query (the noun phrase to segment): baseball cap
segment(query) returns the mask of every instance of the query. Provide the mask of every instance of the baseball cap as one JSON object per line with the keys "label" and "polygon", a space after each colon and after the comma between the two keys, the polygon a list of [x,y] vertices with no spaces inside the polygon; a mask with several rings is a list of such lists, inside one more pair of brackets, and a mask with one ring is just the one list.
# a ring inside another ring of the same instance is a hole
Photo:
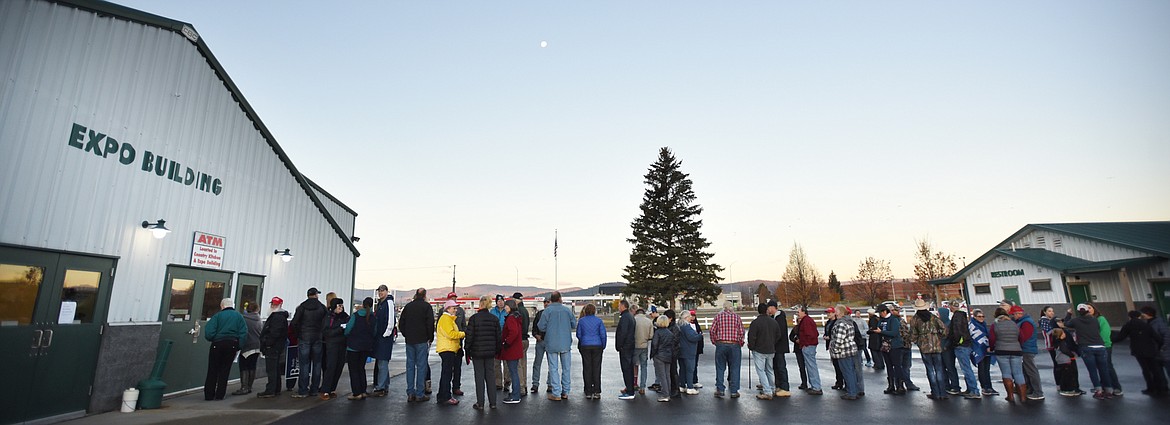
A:
{"label": "baseball cap", "polygon": [[272,304],[282,305],[284,300],[279,297],[272,297],[271,301],[269,302]]}
{"label": "baseball cap", "polygon": [[502,294],[496,294],[494,298],[496,300],[504,300],[505,298],[506,297]]}
{"label": "baseball cap", "polygon": [[523,297],[523,295],[519,292],[515,292],[512,296],[512,298],[517,299],[522,299]]}
{"label": "baseball cap", "polygon": [[456,292],[450,292],[447,294],[447,298],[449,299],[454,298],[458,298],[458,296]]}
{"label": "baseball cap", "polygon": [[779,307],[778,303],[774,300],[767,302],[767,307],[775,307],[779,308]]}
{"label": "baseball cap", "polygon": [[1087,311],[1088,309],[1088,305],[1084,303],[1080,303],[1082,304],[1078,304],[1077,309],[1079,311]]}
{"label": "baseball cap", "polygon": [[1010,314],[1023,313],[1024,313],[1023,307],[1019,306],[1012,306],[1009,311]]}
{"label": "baseball cap", "polygon": [[383,284],[377,287],[377,291],[388,291],[388,289],[387,285]]}
{"label": "baseball cap", "polygon": [[309,289],[308,288],[307,295],[310,296],[320,294],[320,292],[317,288],[313,287]]}
{"label": "baseball cap", "polygon": [[835,308],[833,307],[828,307],[826,310],[827,313],[835,313]]}

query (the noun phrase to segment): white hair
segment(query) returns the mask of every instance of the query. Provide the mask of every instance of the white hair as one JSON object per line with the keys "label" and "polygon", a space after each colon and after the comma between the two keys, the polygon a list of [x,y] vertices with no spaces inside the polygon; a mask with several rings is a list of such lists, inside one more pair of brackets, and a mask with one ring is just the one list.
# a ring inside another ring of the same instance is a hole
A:
{"label": "white hair", "polygon": [[723,306],[722,306],[724,310],[730,311],[733,309],[733,305],[732,302],[728,301],[724,301]]}
{"label": "white hair", "polygon": [[223,300],[222,298],[220,305],[222,310],[223,309],[235,306],[234,305],[234,301],[230,298],[225,298]]}

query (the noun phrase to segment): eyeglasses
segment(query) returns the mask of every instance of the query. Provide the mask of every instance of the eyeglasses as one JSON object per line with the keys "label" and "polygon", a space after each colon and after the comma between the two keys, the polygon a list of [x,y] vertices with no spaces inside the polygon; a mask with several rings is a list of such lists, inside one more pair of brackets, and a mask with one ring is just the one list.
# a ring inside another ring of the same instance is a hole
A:
{"label": "eyeglasses", "polygon": [[977,315],[974,317],[981,318],[985,317],[985,316],[981,314],[982,315]]}

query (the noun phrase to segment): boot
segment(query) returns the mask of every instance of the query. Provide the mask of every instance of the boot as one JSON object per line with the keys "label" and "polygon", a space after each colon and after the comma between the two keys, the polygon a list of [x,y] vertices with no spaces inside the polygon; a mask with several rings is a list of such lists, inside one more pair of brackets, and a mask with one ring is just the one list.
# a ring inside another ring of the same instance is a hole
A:
{"label": "boot", "polygon": [[432,392],[432,388],[430,379],[425,381],[424,389],[424,393],[427,394],[431,394]]}
{"label": "boot", "polygon": [[1027,387],[1026,383],[1022,383],[1016,386],[1019,399],[1020,403],[1025,403],[1027,400],[1026,396],[1027,394]]}
{"label": "boot", "polygon": [[245,395],[251,392],[250,388],[251,384],[248,380],[248,375],[250,371],[242,370],[240,372],[240,381],[241,387],[237,390],[231,393],[234,395]]}
{"label": "boot", "polygon": [[888,377],[887,378],[887,382],[888,386],[887,387],[883,392],[885,394],[895,394],[896,390],[895,387],[894,380]]}
{"label": "boot", "polygon": [[1010,402],[1014,402],[1014,398],[1015,388],[1013,380],[1009,378],[1004,378],[1003,382],[1007,396],[1006,395],[1006,400]]}

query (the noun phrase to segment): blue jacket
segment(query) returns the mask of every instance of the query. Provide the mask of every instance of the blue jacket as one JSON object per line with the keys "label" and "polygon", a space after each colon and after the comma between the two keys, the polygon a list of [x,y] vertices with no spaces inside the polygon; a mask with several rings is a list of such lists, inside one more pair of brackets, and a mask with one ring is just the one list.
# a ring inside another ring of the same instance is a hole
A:
{"label": "blue jacket", "polygon": [[492,315],[496,317],[499,321],[500,328],[503,329],[507,315],[507,314],[504,308],[492,307],[489,311]]}
{"label": "blue jacket", "polygon": [[697,355],[698,343],[702,340],[702,336],[691,325],[680,323],[678,326],[680,330],[679,351],[679,357],[686,359],[695,359]]}
{"label": "blue jacket", "polygon": [[579,348],[590,347],[599,347],[604,349],[607,344],[607,335],[605,326],[601,319],[595,315],[591,315],[580,318],[577,325],[576,334]]}
{"label": "blue jacket", "polygon": [[1025,353],[1034,354],[1038,354],[1038,335],[1041,331],[1036,322],[1032,319],[1030,315],[1025,314],[1020,320],[1016,321],[1017,326],[1021,325],[1026,322],[1031,324],[1033,332],[1029,338],[1021,343],[1021,351]]}
{"label": "blue jacket", "polygon": [[348,323],[344,332],[347,338],[347,351],[358,352],[368,352],[373,350],[375,345],[375,325],[372,320],[368,317],[368,310],[362,309],[351,315]]}
{"label": "blue jacket", "polygon": [[891,314],[886,318],[880,319],[879,323],[880,333],[890,344],[890,348],[901,348],[906,347],[901,336],[901,319],[897,316]]}
{"label": "blue jacket", "polygon": [[552,353],[562,353],[567,352],[571,349],[572,335],[572,330],[577,324],[577,319],[570,309],[562,304],[558,303],[553,303],[544,309],[537,326],[539,330],[545,333],[546,351]]}

